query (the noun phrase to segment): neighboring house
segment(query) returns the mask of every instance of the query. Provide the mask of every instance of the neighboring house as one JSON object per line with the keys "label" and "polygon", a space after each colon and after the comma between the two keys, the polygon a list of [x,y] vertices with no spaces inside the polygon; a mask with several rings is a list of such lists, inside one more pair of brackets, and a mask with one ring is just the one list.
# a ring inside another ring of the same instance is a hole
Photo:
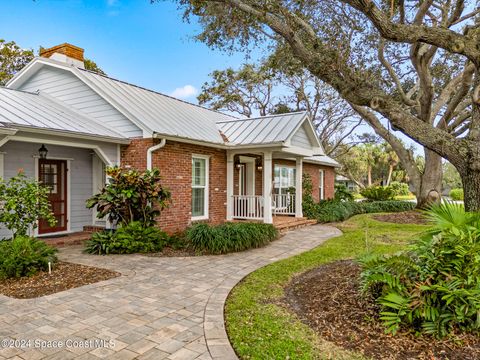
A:
{"label": "neighboring house", "polygon": [[[21,169],[29,176],[34,177],[51,187],[50,201],[58,223],[53,229],[41,221],[38,234],[59,234],[77,231],[89,226],[105,226],[104,222],[96,218],[94,211],[85,208],[85,201],[105,185],[105,167],[115,165],[143,170],[155,167],[160,169],[164,185],[172,191],[172,205],[159,217],[159,225],[165,230],[171,232],[182,230],[195,221],[207,221],[217,223],[235,219],[252,219],[271,223],[273,216],[280,214],[302,217],[302,192],[301,181],[303,172],[310,174],[313,180],[315,200],[333,197],[335,161],[325,155],[306,113],[301,112],[250,119],[240,119],[195,105],[143,88],[85,70],[83,64],[83,50],[68,43],[44,51],[7,83],[7,88],[0,88],[0,176],[8,178],[14,175]],[[39,148],[48,150],[46,158],[39,155]]]}
{"label": "neighboring house", "polygon": [[335,183],[345,185],[347,189],[351,192],[357,192],[358,190],[358,186],[355,182],[344,176],[340,175],[336,175],[335,179]]}

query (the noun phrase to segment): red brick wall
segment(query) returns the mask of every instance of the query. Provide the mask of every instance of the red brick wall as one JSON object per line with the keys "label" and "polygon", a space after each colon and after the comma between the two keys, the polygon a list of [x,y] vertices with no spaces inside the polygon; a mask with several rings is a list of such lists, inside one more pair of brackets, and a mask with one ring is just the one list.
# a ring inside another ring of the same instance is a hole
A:
{"label": "red brick wall", "polygon": [[[191,186],[192,154],[209,155],[209,222],[217,224],[226,220],[226,154],[225,150],[171,141],[167,141],[165,146],[153,153],[153,166],[160,169],[163,185],[170,189],[172,196],[172,202],[169,208],[163,211],[159,218],[159,226],[165,231],[171,233],[183,230],[191,224]],[[146,150],[154,144],[153,139],[134,139],[130,145],[122,147],[122,166],[130,166],[142,170],[146,169]]]}

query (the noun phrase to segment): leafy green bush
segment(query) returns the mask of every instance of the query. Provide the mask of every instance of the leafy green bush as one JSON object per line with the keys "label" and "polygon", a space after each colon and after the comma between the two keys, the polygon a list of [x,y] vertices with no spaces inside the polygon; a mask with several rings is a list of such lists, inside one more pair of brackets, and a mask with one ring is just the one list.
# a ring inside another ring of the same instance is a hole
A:
{"label": "leafy green bush", "polygon": [[393,256],[371,255],[360,260],[362,266],[361,281],[363,291],[374,299],[381,307],[380,318],[386,326],[386,331],[394,334],[402,327],[421,333],[430,334],[441,338],[457,332],[479,332],[480,324],[480,213],[466,213],[462,205],[447,203],[433,206],[427,213],[434,226],[416,241],[408,251]]}
{"label": "leafy green bush", "polygon": [[371,201],[383,201],[392,200],[394,199],[396,194],[395,192],[391,187],[387,186],[371,186],[360,191],[360,194],[368,200]]}
{"label": "leafy green bush", "polygon": [[336,184],[335,187],[335,192],[334,199],[340,201],[352,201],[354,200],[354,196],[347,188],[344,184]]}
{"label": "leafy green bush", "polygon": [[57,261],[56,255],[57,249],[54,248],[37,239],[25,236],[18,236],[10,240],[6,240],[0,241],[0,278],[5,278],[29,276],[33,275],[41,270],[48,270],[48,263]]}
{"label": "leafy green bush", "polygon": [[392,200],[388,201],[374,201],[370,202],[364,201],[360,202],[328,200],[324,200],[317,204],[312,208],[312,212],[308,217],[322,223],[343,221],[354,215],[366,213],[389,212],[399,212],[412,210],[416,205],[412,202]]}
{"label": "leafy green bush", "polygon": [[410,192],[408,184],[400,182],[394,181],[390,183],[390,186],[397,196],[406,196],[410,194]]}
{"label": "leafy green bush", "polygon": [[314,199],[312,194],[313,192],[313,185],[311,177],[309,173],[304,173],[302,177],[302,208],[304,216],[310,218],[315,218],[317,204]]}
{"label": "leafy green bush", "polygon": [[137,170],[131,169],[129,170],[116,167],[106,169],[109,177],[109,183],[104,187],[100,193],[87,200],[86,204],[87,208],[96,208],[98,212],[98,218],[108,217],[111,222],[119,222],[124,226],[136,221],[140,221],[144,227],[154,226],[155,222],[155,218],[159,215],[161,210],[165,209],[169,205],[170,197],[170,192],[165,188],[161,186],[161,179],[159,169],[148,170],[142,173]]}
{"label": "leafy green bush", "polygon": [[253,223],[227,223],[216,226],[212,226],[205,223],[199,223],[187,230],[187,237],[196,251],[204,251],[213,254],[221,254],[231,252],[235,252],[263,246],[277,238],[278,232],[276,228],[271,224]]}
{"label": "leafy green bush", "polygon": [[0,178],[0,223],[4,224],[6,228],[12,231],[13,237],[27,235],[28,230],[37,228],[39,219],[45,219],[51,226],[55,225],[56,221],[51,211],[48,196],[49,189],[34,179],[29,179],[20,171],[18,175],[13,177],[6,181]]}
{"label": "leafy green bush", "polygon": [[108,231],[99,232],[92,234],[92,238],[85,243],[85,250],[87,253],[103,255],[106,254],[123,254],[140,253],[157,252],[162,250],[169,240],[168,235],[155,227],[143,227],[140,222],[133,222],[120,228],[116,232]]}
{"label": "leafy green bush", "polygon": [[454,188],[456,189],[452,189],[449,194],[452,200],[458,201],[463,200],[464,200],[464,194],[463,189],[459,188]]}

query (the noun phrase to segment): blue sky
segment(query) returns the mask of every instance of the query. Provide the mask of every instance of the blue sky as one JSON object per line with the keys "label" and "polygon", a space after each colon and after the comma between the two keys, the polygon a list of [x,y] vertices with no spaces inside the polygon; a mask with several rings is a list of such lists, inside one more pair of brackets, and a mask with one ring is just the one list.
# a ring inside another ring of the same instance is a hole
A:
{"label": "blue sky", "polygon": [[67,41],[85,49],[85,56],[93,60],[110,76],[142,86],[196,102],[195,93],[208,78],[208,74],[216,69],[240,66],[244,60],[244,54],[228,55],[217,50],[213,50],[191,38],[199,28],[195,23],[187,24],[182,21],[180,12],[175,5],[167,1],[152,5],[146,0],[0,0],[0,38],[17,42],[21,47],[37,49],[40,45],[50,47]]}

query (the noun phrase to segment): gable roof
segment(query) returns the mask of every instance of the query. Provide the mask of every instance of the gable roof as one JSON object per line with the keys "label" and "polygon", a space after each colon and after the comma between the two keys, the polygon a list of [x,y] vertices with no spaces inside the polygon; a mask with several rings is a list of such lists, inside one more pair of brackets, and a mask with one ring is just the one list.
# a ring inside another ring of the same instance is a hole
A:
{"label": "gable roof", "polygon": [[85,115],[79,113],[49,98],[39,94],[0,87],[0,124],[6,127],[24,129],[49,129],[64,132],[87,135],[89,136],[122,140],[128,140],[113,130],[107,128]]}

